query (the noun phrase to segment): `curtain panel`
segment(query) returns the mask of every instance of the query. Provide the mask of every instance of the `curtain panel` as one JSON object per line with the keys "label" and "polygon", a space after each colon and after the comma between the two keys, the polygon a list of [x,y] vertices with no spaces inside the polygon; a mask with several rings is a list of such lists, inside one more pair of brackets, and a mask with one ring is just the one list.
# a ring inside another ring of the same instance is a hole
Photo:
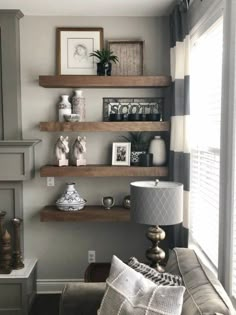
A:
{"label": "curtain panel", "polygon": [[172,106],[171,111],[171,126],[170,149],[169,167],[170,173],[170,180],[183,183],[184,187],[183,222],[182,224],[173,227],[173,232],[169,241],[172,247],[188,247],[189,215],[189,198],[190,156],[189,133],[190,99],[189,91],[190,86],[189,67],[189,58],[190,42],[187,15],[187,6],[181,1],[174,9],[170,16],[170,39],[171,45],[170,49],[172,85],[171,86],[171,102]]}

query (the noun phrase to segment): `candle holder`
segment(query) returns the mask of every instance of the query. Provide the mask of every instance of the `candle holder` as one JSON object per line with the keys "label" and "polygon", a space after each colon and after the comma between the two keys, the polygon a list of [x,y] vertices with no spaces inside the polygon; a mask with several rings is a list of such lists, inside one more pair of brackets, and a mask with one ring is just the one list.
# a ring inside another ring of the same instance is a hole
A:
{"label": "candle holder", "polygon": [[12,269],[11,262],[12,262],[11,247],[11,237],[7,230],[6,229],[2,236],[1,252],[0,261],[0,274],[7,274],[11,273]]}
{"label": "candle holder", "polygon": [[24,268],[23,258],[22,258],[20,242],[20,227],[23,220],[19,218],[12,218],[11,221],[13,225],[14,241],[14,248],[12,258],[12,265],[13,269],[20,269]]}
{"label": "candle holder", "polygon": [[9,243],[8,238],[9,234],[4,234],[3,224],[4,218],[6,214],[6,211],[2,211],[1,209],[0,214],[0,273],[10,273],[11,269],[6,266],[10,265],[8,264],[9,258]]}
{"label": "candle holder", "polygon": [[0,244],[1,244],[3,233],[3,224],[4,218],[6,214],[6,211],[0,211]]}

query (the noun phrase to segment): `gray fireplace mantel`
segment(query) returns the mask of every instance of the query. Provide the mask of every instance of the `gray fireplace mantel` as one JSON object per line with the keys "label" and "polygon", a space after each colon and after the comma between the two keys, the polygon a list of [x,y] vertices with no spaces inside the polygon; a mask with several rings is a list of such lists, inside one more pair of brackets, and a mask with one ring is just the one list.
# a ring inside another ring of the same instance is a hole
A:
{"label": "gray fireplace mantel", "polygon": [[42,140],[35,139],[37,140],[0,140],[0,181],[22,181],[30,179],[34,176],[35,170],[34,159],[34,146]]}

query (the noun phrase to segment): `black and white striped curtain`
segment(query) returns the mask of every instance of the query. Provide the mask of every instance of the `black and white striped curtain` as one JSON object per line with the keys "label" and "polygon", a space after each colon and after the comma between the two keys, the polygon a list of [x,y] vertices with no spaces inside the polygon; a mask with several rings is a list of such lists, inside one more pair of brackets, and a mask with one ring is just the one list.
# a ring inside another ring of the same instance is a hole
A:
{"label": "black and white striped curtain", "polygon": [[170,160],[170,180],[183,183],[184,187],[183,224],[174,227],[172,245],[180,247],[188,247],[189,213],[189,189],[190,157],[189,134],[189,116],[190,112],[189,107],[189,85],[190,81],[189,72],[189,38],[187,16],[187,8],[183,0],[174,9],[170,16],[170,31],[171,49],[170,53],[171,57],[171,74],[172,78],[171,95],[172,100],[171,119]]}

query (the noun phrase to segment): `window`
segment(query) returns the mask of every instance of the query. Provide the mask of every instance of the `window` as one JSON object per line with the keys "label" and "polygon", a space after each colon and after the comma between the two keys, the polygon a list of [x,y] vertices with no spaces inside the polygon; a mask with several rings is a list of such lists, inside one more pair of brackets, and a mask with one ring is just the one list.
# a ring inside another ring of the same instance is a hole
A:
{"label": "window", "polygon": [[218,263],[218,249],[219,227],[219,201],[220,147],[221,104],[222,64],[223,38],[223,18],[220,18],[198,38],[192,39],[192,45],[190,57],[190,74],[191,78],[190,95],[191,117],[191,172],[190,217],[190,233],[192,242],[202,251],[217,269]]}
{"label": "window", "polygon": [[[236,143],[234,143],[234,195],[233,212],[232,219],[233,217],[232,223],[233,229],[232,227],[233,232],[232,247],[231,259],[232,267],[232,278],[230,286],[231,286],[231,293],[234,300],[235,306],[236,304]],[[234,123],[236,127],[236,117],[234,117]],[[234,134],[234,142],[236,142],[236,134]],[[236,108],[236,103],[234,105]],[[234,109],[235,111],[236,113],[236,109]],[[236,128],[235,131],[236,133]]]}
{"label": "window", "polygon": [[[233,222],[233,245],[232,262],[232,295],[235,300],[236,300],[236,190],[235,188],[234,195],[234,205]],[[236,182],[236,174],[235,172],[235,177],[234,182]],[[235,155],[235,166],[236,164],[236,153]]]}

